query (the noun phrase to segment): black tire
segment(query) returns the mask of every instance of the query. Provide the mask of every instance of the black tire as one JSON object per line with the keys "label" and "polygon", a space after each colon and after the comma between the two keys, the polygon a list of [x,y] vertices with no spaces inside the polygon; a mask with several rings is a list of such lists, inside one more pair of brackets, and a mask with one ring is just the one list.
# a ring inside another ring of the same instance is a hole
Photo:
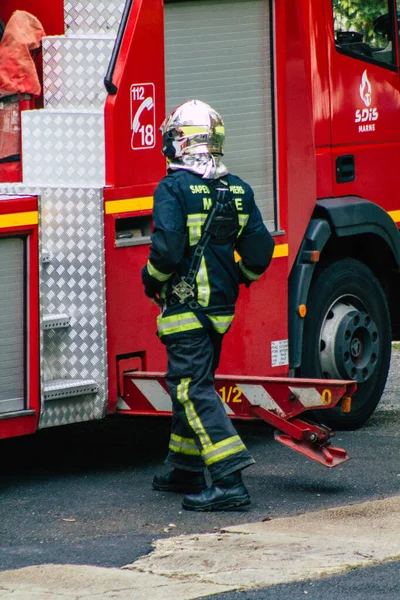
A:
{"label": "black tire", "polygon": [[303,345],[301,375],[307,377],[358,380],[357,390],[353,397],[351,411],[342,414],[340,405],[333,409],[315,411],[314,415],[321,422],[335,429],[356,429],[363,425],[374,411],[382,395],[386,381],[390,364],[391,348],[391,328],[389,311],[385,295],[379,282],[370,269],[360,261],[348,258],[327,265],[318,272],[310,290],[307,306]]}

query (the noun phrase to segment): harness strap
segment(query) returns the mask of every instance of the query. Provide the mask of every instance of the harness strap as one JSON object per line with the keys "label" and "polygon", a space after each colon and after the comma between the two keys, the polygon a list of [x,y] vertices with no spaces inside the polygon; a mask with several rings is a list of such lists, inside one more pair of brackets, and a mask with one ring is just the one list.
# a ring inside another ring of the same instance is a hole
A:
{"label": "harness strap", "polygon": [[[213,204],[204,224],[202,235],[194,250],[188,272],[186,276],[182,277],[180,281],[172,287],[172,295],[169,302],[173,305],[178,302],[182,304],[185,303],[193,310],[202,308],[194,297],[195,295],[194,289],[197,276],[205,250],[211,238],[224,239],[238,233],[240,227],[235,205],[228,183],[222,180],[217,180],[210,183],[210,191]],[[217,188],[217,184],[222,184],[224,187]]]}

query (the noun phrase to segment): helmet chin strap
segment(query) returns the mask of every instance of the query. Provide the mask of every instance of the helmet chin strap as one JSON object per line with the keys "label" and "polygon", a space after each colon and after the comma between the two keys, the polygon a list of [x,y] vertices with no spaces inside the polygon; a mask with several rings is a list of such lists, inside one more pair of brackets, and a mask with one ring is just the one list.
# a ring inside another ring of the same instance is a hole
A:
{"label": "helmet chin strap", "polygon": [[228,174],[228,170],[224,163],[221,160],[221,155],[205,154],[192,155],[188,154],[178,158],[168,159],[168,169],[173,170],[186,170],[201,176],[203,179],[217,179]]}

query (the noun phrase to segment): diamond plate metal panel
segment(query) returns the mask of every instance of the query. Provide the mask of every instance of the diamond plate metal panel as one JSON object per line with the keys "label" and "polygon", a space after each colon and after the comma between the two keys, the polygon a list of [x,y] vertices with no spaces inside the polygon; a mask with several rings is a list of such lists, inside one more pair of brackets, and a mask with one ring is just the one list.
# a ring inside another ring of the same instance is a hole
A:
{"label": "diamond plate metal panel", "polygon": [[24,184],[30,186],[53,186],[102,187],[105,183],[104,112],[89,111],[85,112],[40,110],[22,112],[22,149]]}
{"label": "diamond plate metal panel", "polygon": [[102,110],[106,96],[104,81],[114,43],[114,37],[87,38],[48,37],[43,39],[43,64],[44,86],[44,99],[46,108],[71,108],[79,110]]}
{"label": "diamond plate metal panel", "polygon": [[28,186],[23,183],[0,183],[0,194],[4,195],[0,199],[11,199],[7,196],[38,196],[41,192],[41,188],[36,186]]}
{"label": "diamond plate metal panel", "polygon": [[42,191],[40,214],[40,251],[51,252],[52,262],[42,265],[40,287],[41,325],[46,314],[67,313],[71,318],[71,326],[67,329],[42,331],[41,336],[42,383],[62,379],[94,379],[99,385],[99,394],[44,402],[39,427],[45,427],[104,417],[106,406],[107,373],[106,352],[104,262],[103,225],[103,202],[101,190],[95,189],[49,188]]}
{"label": "diamond plate metal panel", "polygon": [[93,395],[88,396],[82,396],[74,398],[69,398],[61,402],[59,401],[46,401],[44,408],[44,412],[42,413],[38,428],[44,428],[64,425],[87,421],[93,418]]}
{"label": "diamond plate metal panel", "polygon": [[125,2],[118,0],[113,0],[101,2],[86,0],[66,0],[64,4],[64,15],[66,35],[82,34],[93,34],[102,33],[104,34],[117,33],[118,28],[124,8]]}

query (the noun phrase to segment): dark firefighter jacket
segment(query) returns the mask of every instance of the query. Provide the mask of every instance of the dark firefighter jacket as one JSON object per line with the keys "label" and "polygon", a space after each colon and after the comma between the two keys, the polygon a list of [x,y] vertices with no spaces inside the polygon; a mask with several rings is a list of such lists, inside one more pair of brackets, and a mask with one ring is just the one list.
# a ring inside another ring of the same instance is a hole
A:
{"label": "dark firefighter jacket", "polygon": [[[185,303],[172,303],[175,299],[171,288],[183,277],[187,275],[194,250],[202,235],[202,230],[213,203],[209,186],[212,182],[188,171],[170,171],[160,182],[155,192],[153,215],[154,230],[148,263],[142,270],[142,279],[146,293],[150,298],[160,294],[165,302],[164,309],[157,322],[159,336],[174,336],[182,332],[194,331],[211,324],[218,333],[226,333],[234,316],[235,303],[239,292],[239,282],[248,285],[261,277],[271,261],[274,245],[274,241],[263,223],[259,209],[256,205],[251,187],[238,177],[230,174],[220,179],[228,183],[237,214],[238,232],[232,237],[216,241],[212,237],[206,247],[196,278],[195,297],[199,306],[197,310],[193,310]],[[235,261],[235,250],[240,257],[239,262]]]}

